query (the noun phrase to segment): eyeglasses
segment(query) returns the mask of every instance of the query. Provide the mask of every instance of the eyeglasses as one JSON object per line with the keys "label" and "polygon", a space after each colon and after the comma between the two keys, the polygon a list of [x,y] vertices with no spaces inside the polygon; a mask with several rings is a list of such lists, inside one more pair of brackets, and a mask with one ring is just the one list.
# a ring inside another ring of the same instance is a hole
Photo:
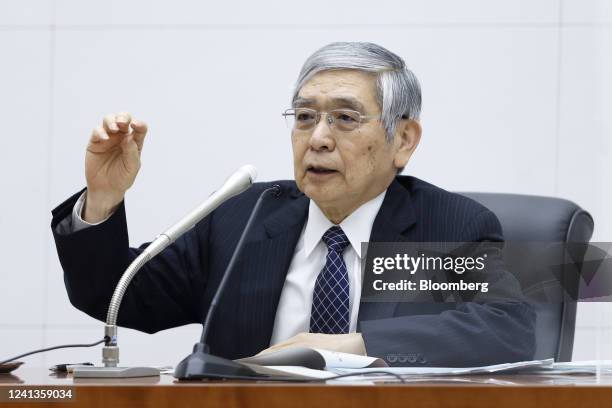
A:
{"label": "eyeglasses", "polygon": [[360,112],[348,109],[337,109],[326,112],[322,112],[308,108],[293,108],[287,110],[282,114],[285,118],[289,127],[296,130],[303,131],[312,130],[319,122],[324,113],[325,114],[327,123],[330,129],[336,129],[343,132],[350,132],[358,129],[363,121],[369,119],[380,118],[380,115],[362,115]]}

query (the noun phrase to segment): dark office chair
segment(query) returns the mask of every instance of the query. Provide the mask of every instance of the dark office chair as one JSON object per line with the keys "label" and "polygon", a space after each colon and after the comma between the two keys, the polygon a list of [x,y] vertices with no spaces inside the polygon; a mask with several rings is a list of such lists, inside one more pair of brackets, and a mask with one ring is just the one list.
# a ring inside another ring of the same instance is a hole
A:
{"label": "dark office chair", "polygon": [[[500,221],[506,241],[582,242],[587,243],[591,238],[594,226],[594,221],[590,214],[571,201],[556,198],[511,194],[481,193],[460,193],[484,205],[496,214]],[[577,304],[572,301],[534,303],[537,318],[536,325],[536,346],[535,359],[542,359],[554,357],[556,361],[571,361],[574,337]],[[563,278],[576,281],[563,283],[567,287],[579,287],[578,275],[570,275]],[[564,264],[564,259],[559,259],[559,264]],[[558,285],[555,290],[561,290]]]}

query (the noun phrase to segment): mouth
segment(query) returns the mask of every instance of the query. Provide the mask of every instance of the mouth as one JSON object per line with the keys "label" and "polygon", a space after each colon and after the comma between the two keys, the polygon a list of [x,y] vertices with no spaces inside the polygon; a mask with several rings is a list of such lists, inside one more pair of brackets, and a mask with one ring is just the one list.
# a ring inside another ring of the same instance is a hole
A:
{"label": "mouth", "polygon": [[328,175],[332,174],[337,173],[337,170],[330,169],[322,166],[308,166],[307,169],[307,173],[315,175]]}

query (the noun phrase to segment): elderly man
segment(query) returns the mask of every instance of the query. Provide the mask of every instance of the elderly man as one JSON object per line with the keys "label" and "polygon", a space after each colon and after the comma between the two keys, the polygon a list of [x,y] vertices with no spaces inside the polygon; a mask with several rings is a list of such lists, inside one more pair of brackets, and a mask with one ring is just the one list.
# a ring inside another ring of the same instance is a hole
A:
{"label": "elderly man", "polygon": [[[361,302],[362,277],[360,272],[361,242],[423,241],[434,242],[502,241],[501,227],[494,214],[482,206],[462,196],[448,192],[413,177],[399,176],[422,137],[419,119],[421,96],[418,81],[401,58],[380,46],[369,43],[332,43],[315,52],[305,63],[299,75],[291,106],[283,115],[291,122],[295,181],[256,184],[250,189],[224,204],[145,266],[127,290],[119,316],[119,324],[151,333],[176,326],[202,321],[255,201],[264,189],[279,183],[283,194],[266,201],[213,320],[209,341],[212,353],[233,359],[297,344],[382,357],[392,365],[466,366],[531,359],[534,351],[534,312],[522,302],[441,304],[379,303]],[[71,304],[97,319],[104,320],[110,297],[123,271],[142,249],[130,248],[123,199],[138,173],[147,125],[125,113],[107,115],[91,136],[86,155],[87,188],[54,209],[52,227]]]}

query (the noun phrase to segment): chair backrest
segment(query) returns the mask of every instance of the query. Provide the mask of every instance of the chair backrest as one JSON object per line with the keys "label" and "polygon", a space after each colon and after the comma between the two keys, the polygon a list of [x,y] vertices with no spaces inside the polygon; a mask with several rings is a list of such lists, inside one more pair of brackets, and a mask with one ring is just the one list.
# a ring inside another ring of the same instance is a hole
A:
{"label": "chair backrest", "polygon": [[[589,242],[594,228],[594,222],[590,214],[571,201],[557,198],[512,194],[467,192],[462,194],[484,205],[496,214],[501,224],[506,241],[583,242]],[[534,304],[537,318],[536,325],[536,346],[535,359],[553,358],[557,361],[571,361],[575,329],[576,311],[576,302],[549,302]],[[579,285],[578,276],[574,274],[576,281],[566,283],[574,287]],[[559,264],[563,264],[564,260],[559,258]]]}

